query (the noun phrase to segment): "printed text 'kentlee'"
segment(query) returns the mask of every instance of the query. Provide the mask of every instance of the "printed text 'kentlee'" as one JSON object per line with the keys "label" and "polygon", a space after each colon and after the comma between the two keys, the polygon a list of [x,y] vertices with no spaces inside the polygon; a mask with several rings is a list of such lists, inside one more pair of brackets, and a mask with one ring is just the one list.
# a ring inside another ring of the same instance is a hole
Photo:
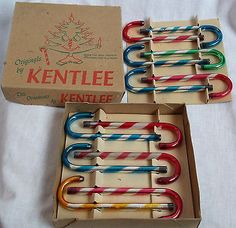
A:
{"label": "printed text 'kentlee'", "polygon": [[46,69],[41,69],[41,68],[36,70],[32,68],[28,71],[27,83],[36,84],[55,84],[70,85],[99,86],[113,86],[113,79],[114,79],[113,75],[114,71],[107,71],[109,70],[101,71],[97,71],[89,72],[85,70],[84,71],[76,70],[67,70],[61,71],[57,69],[56,70]]}

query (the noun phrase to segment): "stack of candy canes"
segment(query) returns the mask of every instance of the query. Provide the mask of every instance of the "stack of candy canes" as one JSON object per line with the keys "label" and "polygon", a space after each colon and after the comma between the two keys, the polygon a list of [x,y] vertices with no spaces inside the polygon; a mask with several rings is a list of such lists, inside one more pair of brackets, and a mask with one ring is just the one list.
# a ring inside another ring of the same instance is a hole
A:
{"label": "stack of candy canes", "polygon": [[[123,209],[136,210],[141,209],[161,211],[169,211],[168,215],[160,216],[160,218],[178,218],[181,214],[183,207],[182,200],[178,193],[168,188],[143,188],[123,187],[115,188],[111,186],[100,187],[96,186],[92,187],[72,187],[71,184],[78,184],[84,181],[84,176],[80,175],[76,175],[65,179],[60,185],[58,189],[58,200],[61,206],[67,209],[73,210],[80,209],[96,209],[100,210],[105,209]],[[105,160],[148,160],[153,159],[166,161],[172,166],[174,173],[167,176],[157,177],[156,184],[167,185],[176,181],[179,177],[181,173],[181,166],[179,162],[173,155],[159,152],[144,152],[118,151],[114,152],[93,150],[91,143],[75,143],[66,147],[62,154],[62,162],[65,167],[71,170],[79,173],[92,172],[97,171],[102,173],[116,173],[121,172],[136,175],[143,173],[169,173],[168,166],[147,166],[103,165],[77,165],[68,159],[71,155],[76,159],[92,159],[98,157]],[[82,128],[95,128],[99,126],[112,129],[136,129],[140,130],[145,129],[154,131],[154,127],[160,130],[164,130],[171,131],[175,136],[174,142],[160,142],[163,138],[160,134],[153,133],[147,134],[119,134],[115,133],[111,134],[102,133],[98,132],[93,134],[87,133],[82,133],[74,131],[72,125],[83,119],[93,118],[95,114],[91,112],[79,112],[67,117],[65,124],[65,132],[67,136],[73,139],[80,139],[95,140],[99,138],[105,141],[128,141],[132,142],[137,141],[159,141],[158,147],[161,151],[175,148],[182,143],[182,134],[179,128],[173,124],[161,122],[119,122],[91,121],[83,121]],[[89,203],[70,202],[65,199],[65,194],[85,194],[90,195],[95,194],[124,195],[136,196],[151,195],[164,196],[169,198],[172,202],[160,203],[100,203],[95,202]]]}
{"label": "stack of candy canes", "polygon": [[[219,50],[212,48],[221,43],[223,37],[222,32],[218,27],[211,25],[203,25],[164,27],[155,28],[149,27],[148,28],[142,27],[145,25],[144,21],[133,21],[126,25],[123,30],[123,39],[128,43],[137,43],[126,48],[124,52],[124,62],[129,66],[134,68],[125,75],[125,82],[127,90],[134,93],[149,93],[153,92],[157,93],[180,92],[196,92],[208,90],[210,99],[222,98],[228,95],[232,89],[232,82],[227,76],[219,73],[208,73],[212,70],[217,70],[221,68],[225,65],[225,57]],[[133,76],[143,74],[147,72],[147,67],[151,66],[156,67],[177,67],[185,65],[199,66],[201,70],[207,71],[207,73],[197,74],[166,75],[162,76],[151,75],[151,76],[141,78],[140,83],[147,83],[149,86],[140,87],[132,86],[130,80]],[[177,50],[156,51],[154,50],[139,53],[140,58],[150,59],[146,61],[135,61],[131,59],[129,55],[134,52],[144,50],[146,43],[152,41],[153,43],[168,42],[176,43],[190,41],[190,42],[199,40],[199,49]],[[221,80],[226,86],[225,90],[218,92],[211,92],[214,90],[213,85],[179,85],[155,86],[155,82],[164,82],[169,83],[191,81],[196,81],[198,80],[202,81],[207,80]],[[189,56],[201,53],[203,57],[207,56],[211,56],[217,59],[217,62],[212,62],[209,58],[199,59],[187,59],[169,60],[165,57],[172,56]],[[204,31],[214,33],[215,40],[209,41],[210,42],[204,41],[204,36],[201,32]],[[129,35],[129,30],[139,28],[138,33],[143,36],[134,37]],[[179,33],[185,33],[188,32],[197,32],[197,34],[189,34],[179,35]],[[159,35],[160,33],[164,33],[164,35]],[[176,33],[178,35],[172,35]]]}

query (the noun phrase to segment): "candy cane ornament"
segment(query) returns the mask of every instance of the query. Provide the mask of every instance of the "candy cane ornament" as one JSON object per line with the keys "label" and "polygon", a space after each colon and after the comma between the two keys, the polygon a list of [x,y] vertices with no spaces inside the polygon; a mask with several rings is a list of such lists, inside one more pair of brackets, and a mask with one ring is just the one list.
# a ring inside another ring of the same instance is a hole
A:
{"label": "candy cane ornament", "polygon": [[[72,138],[76,139],[79,138],[84,138],[92,140],[94,140],[98,138],[101,138],[105,140],[113,140],[134,141],[138,140],[139,141],[161,141],[161,135],[155,133],[147,134],[103,134],[99,132],[94,134],[82,133],[75,132],[71,129],[71,125],[76,121],[85,118],[90,118],[94,117],[94,113],[88,112],[83,112],[79,113],[76,113],[73,115],[67,118],[65,125],[65,133]],[[161,129],[173,131],[177,136],[177,138],[175,141],[168,143],[159,143],[159,148],[162,149],[167,149],[174,148],[179,145],[182,141],[182,135],[180,130],[175,126],[171,124],[165,123],[157,123],[157,125],[159,125]]]}
{"label": "candy cane ornament", "polygon": [[[69,187],[70,184],[82,182],[85,179],[81,176],[73,176],[63,181],[60,185],[58,189],[58,200],[63,207],[67,209],[104,209],[108,208],[119,209],[147,209],[168,210],[174,212],[166,216],[162,216],[159,218],[177,218],[181,215],[183,206],[182,200],[178,194],[174,191],[170,189],[164,188],[114,188],[100,187],[90,188],[82,187],[84,188],[74,187]],[[64,193],[71,194],[85,193],[89,195],[98,193],[103,195],[103,193],[112,195],[133,194],[138,195],[153,194],[157,194],[161,196],[165,196],[169,197],[172,201],[172,203],[111,203],[113,204],[105,203],[76,203],[68,202],[64,197]]]}
{"label": "candy cane ornament", "polygon": [[162,160],[168,162],[174,169],[173,174],[167,177],[160,177],[156,179],[156,184],[168,184],[173,182],[177,180],[181,173],[181,168],[180,164],[177,159],[173,156],[169,154],[164,153],[144,152],[134,153],[136,152],[91,152],[92,145],[87,143],[77,143],[66,147],[62,154],[62,161],[65,166],[70,169],[79,172],[90,172],[99,171],[105,173],[123,172],[136,173],[146,173],[154,171],[158,173],[167,173],[167,166],[107,166],[101,166],[79,165],[75,164],[69,160],[70,153],[74,153],[74,157],[80,159],[99,157],[103,159],[128,159],[140,160],[151,159],[153,155],[159,154],[154,158],[157,160]]}
{"label": "candy cane ornament", "polygon": [[90,172],[99,171],[103,173],[115,173],[120,172],[139,173],[146,173],[155,171],[157,173],[167,173],[167,166],[133,166],[115,165],[108,166],[90,165],[70,165],[69,168],[74,171],[81,172]]}
{"label": "candy cane ornament", "polygon": [[95,152],[91,151],[91,152],[86,151],[78,152],[78,151],[74,153],[74,158],[79,159],[91,159],[98,158],[98,157],[105,160],[105,159],[110,160],[126,160],[124,159],[131,160],[146,160],[157,159],[158,161],[159,156],[163,153],[157,152],[126,152],[128,151],[122,152],[99,152],[101,151]]}
{"label": "candy cane ornament", "polygon": [[[142,77],[141,79],[141,83],[146,83],[150,84],[154,82],[154,81],[161,82],[171,83],[181,81],[179,82],[192,81],[200,81],[208,79],[210,80],[220,80],[226,85],[226,89],[220,92],[213,92],[209,93],[209,99],[219,99],[224,97],[228,95],[232,91],[233,85],[231,80],[226,76],[222,74],[194,74],[192,75],[180,75],[166,76],[162,76]],[[195,85],[181,86],[177,85],[173,86],[159,86],[139,87],[135,87],[130,84],[130,79],[137,75],[146,73],[148,69],[142,68],[138,68],[130,71],[126,74],[125,79],[126,89],[131,92],[136,93],[150,93],[154,91],[157,93],[178,92],[196,92],[205,91],[207,88],[210,92],[214,90],[214,85]]]}
{"label": "candy cane ornament", "polygon": [[[78,204],[80,203],[73,204],[69,203],[68,205],[67,203],[67,209],[68,207],[71,209],[147,209],[166,210],[174,210],[174,207],[175,205],[171,203],[148,203],[142,204],[144,203],[134,203],[136,204],[128,203],[84,203]],[[162,218],[161,216],[160,218]]]}
{"label": "candy cane ornament", "polygon": [[[154,35],[155,36],[151,37],[150,36],[138,37],[132,37],[128,34],[130,29],[137,27],[139,27],[144,26],[145,22],[143,21],[132,21],[125,26],[123,30],[123,38],[126,42],[130,43],[143,42],[147,42],[152,40],[154,42],[178,42],[191,41],[195,41],[199,39],[201,48],[209,48],[213,47],[217,45],[222,42],[223,36],[223,35],[221,31],[218,27],[211,25],[198,25],[182,26],[164,27],[156,28],[150,27],[146,28],[142,28],[139,30],[141,34],[149,35],[151,31]],[[170,33],[181,32],[185,32],[188,31],[203,31],[210,32],[214,34],[216,38],[214,40],[207,42],[201,42],[204,41],[204,35],[200,33],[197,35],[189,34],[173,36],[168,35],[156,36],[155,35],[161,33],[165,32]]]}
{"label": "candy cane ornament", "polygon": [[154,133],[150,134],[108,134],[96,133],[92,134],[86,133],[76,133],[72,134],[68,133],[68,134],[70,137],[79,139],[79,138],[83,139],[87,139],[94,140],[98,138],[100,138],[106,141],[159,141],[161,140],[161,136],[157,134]]}
{"label": "candy cane ornament", "polygon": [[173,148],[181,144],[182,140],[182,134],[179,128],[174,125],[169,123],[157,122],[118,122],[98,121],[84,121],[83,123],[83,127],[85,127],[94,128],[98,126],[102,126],[103,128],[120,129],[143,129],[154,130],[154,126],[155,127],[160,130],[168,130],[175,134],[176,136],[176,141],[175,141],[171,143],[160,143],[159,146],[160,149],[168,149]]}
{"label": "candy cane ornament", "polygon": [[[225,58],[223,54],[219,51],[216,49],[199,49],[179,50],[157,51],[145,52],[141,52],[140,55],[141,58],[145,57],[149,57],[151,55],[158,57],[158,61],[134,61],[129,58],[129,54],[132,52],[145,49],[145,45],[143,44],[136,44],[134,45],[128,46],[125,50],[123,54],[124,61],[128,66],[133,67],[149,66],[153,65],[156,67],[173,67],[187,65],[193,65],[197,64],[198,65],[204,70],[213,70],[218,69],[224,66],[225,64]],[[213,56],[219,60],[215,63],[211,63],[211,60],[207,59],[191,59],[171,60],[165,60],[167,59],[160,60],[160,57],[173,56],[185,55],[183,56],[196,54],[201,52],[203,56]]]}
{"label": "candy cane ornament", "polygon": [[122,187],[118,188],[104,187],[67,187],[67,194],[71,194],[84,193],[88,195],[97,194],[116,195],[123,195],[127,194],[136,195],[143,195],[150,194],[155,195],[159,195],[165,190],[162,188],[136,188]]}

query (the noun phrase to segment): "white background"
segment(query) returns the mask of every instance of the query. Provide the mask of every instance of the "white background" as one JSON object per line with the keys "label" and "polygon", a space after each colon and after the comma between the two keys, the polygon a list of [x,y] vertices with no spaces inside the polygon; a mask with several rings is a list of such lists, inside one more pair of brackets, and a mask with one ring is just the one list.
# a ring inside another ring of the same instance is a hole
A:
{"label": "white background", "polygon": [[[52,201],[52,189],[56,170],[55,163],[60,135],[60,126],[63,114],[63,109],[46,107],[26,106],[7,102],[0,91],[0,227],[51,227]],[[199,227],[210,228],[225,228],[236,227],[236,140],[236,110],[235,101],[223,104],[187,106],[191,127],[201,194],[202,223]],[[153,21],[189,19],[193,16],[197,16],[201,19],[205,19],[219,17],[224,35],[224,44],[228,67],[229,75],[236,86],[236,0],[164,0],[140,1],[136,0],[114,1],[90,1],[66,1],[69,3],[76,3],[92,5],[117,5],[122,7],[122,20],[123,26],[130,21],[152,17]],[[5,59],[14,4],[14,0],[0,0],[0,70],[2,74],[3,63]],[[58,0],[57,3],[64,3],[65,1]],[[40,2],[57,2],[48,0]],[[234,99],[236,93],[234,89],[233,94]]]}

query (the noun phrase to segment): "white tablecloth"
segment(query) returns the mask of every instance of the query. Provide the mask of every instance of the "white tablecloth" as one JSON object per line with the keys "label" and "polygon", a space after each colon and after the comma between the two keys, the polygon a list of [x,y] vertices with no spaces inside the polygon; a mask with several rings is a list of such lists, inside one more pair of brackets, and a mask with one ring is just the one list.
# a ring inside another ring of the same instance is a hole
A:
{"label": "white tablecloth", "polygon": [[[0,91],[0,223],[0,227],[51,227],[52,201],[52,189],[56,170],[55,163],[60,135],[60,126],[63,114],[63,109],[37,106],[28,106],[7,102]],[[236,199],[235,195],[236,183],[236,110],[235,101],[223,104],[187,106],[191,127],[201,194],[202,223],[199,227],[212,228],[227,228],[236,226]],[[219,17],[224,35],[224,44],[229,74],[236,86],[236,1],[232,0],[151,0],[142,1],[134,0],[121,1],[90,0],[86,1],[81,0],[79,4],[104,5],[118,5],[122,7],[122,21],[123,25],[133,20],[152,17],[154,21],[165,20],[180,20],[189,19],[193,16],[197,16],[201,19],[205,19]],[[14,4],[14,0],[1,0],[0,5],[0,72],[2,72],[3,64],[5,59]],[[62,3],[67,1],[53,1],[42,1],[43,2],[55,2]],[[233,99],[236,94],[236,90],[233,90]],[[78,3],[72,0],[68,3]]]}

